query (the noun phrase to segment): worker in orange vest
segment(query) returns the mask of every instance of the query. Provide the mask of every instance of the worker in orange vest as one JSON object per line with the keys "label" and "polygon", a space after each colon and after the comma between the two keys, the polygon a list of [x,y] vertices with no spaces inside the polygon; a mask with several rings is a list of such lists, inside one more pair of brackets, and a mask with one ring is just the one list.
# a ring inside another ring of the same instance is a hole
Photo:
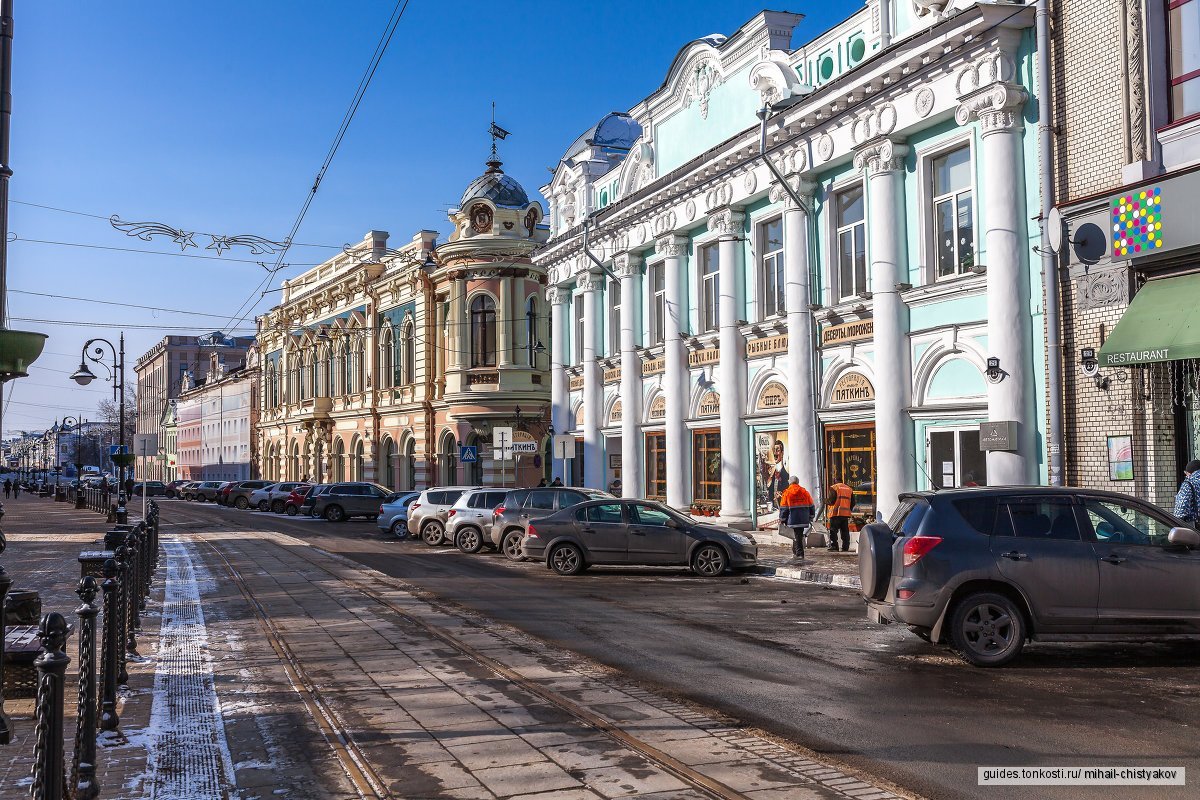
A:
{"label": "worker in orange vest", "polygon": [[805,533],[812,520],[814,502],[809,492],[799,484],[798,477],[790,475],[788,487],[782,492],[780,500],[780,523],[791,528],[794,535],[792,550],[793,556],[799,559],[804,559],[804,539]]}
{"label": "worker in orange vest", "polygon": [[853,501],[853,491],[850,486],[838,481],[829,487],[826,503],[828,510],[829,544],[828,549],[832,552],[838,552],[840,539],[840,550],[849,552],[849,526]]}

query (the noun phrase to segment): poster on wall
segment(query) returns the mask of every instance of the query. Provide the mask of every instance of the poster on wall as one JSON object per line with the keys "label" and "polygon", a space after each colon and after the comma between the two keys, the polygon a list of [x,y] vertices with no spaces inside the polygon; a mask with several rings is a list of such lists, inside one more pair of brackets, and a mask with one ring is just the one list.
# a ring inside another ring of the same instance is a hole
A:
{"label": "poster on wall", "polygon": [[755,434],[755,477],[757,517],[760,524],[767,515],[777,515],[779,498],[787,484],[790,475],[786,458],[788,435],[786,429],[777,431],[760,431]]}
{"label": "poster on wall", "polygon": [[1132,436],[1108,436],[1107,441],[1107,451],[1110,480],[1121,481],[1134,479],[1132,452]]}

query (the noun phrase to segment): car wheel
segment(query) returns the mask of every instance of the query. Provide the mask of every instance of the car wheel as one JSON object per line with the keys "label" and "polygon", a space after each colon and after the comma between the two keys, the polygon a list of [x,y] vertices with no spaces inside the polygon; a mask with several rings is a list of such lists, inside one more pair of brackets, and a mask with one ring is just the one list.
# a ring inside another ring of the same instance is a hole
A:
{"label": "car wheel", "polygon": [[267,512],[271,507],[269,502],[265,500],[261,500],[257,505],[257,509],[261,512]]}
{"label": "car wheel", "polygon": [[1007,596],[991,592],[981,592],[966,596],[955,606],[951,619],[951,639],[955,648],[965,660],[975,666],[986,667],[1002,666],[1017,657],[1023,648],[1025,636],[1025,624],[1023,614]]}
{"label": "car wheel", "polygon": [[582,553],[574,544],[559,544],[552,549],[548,558],[550,566],[557,574],[569,576],[579,574],[584,569],[584,561]]}
{"label": "car wheel", "polygon": [[249,506],[249,502],[247,498],[243,497],[238,497],[234,503],[235,507],[240,510],[246,510]]}
{"label": "car wheel", "polygon": [[285,509],[285,503],[281,500],[277,500],[270,503],[270,511],[277,514],[284,513]]}
{"label": "car wheel", "polygon": [[501,550],[508,559],[515,561],[523,561],[522,543],[523,535],[520,531],[511,531],[504,536],[501,545]]}
{"label": "car wheel", "polygon": [[702,544],[695,552],[692,557],[691,568],[697,575],[708,577],[717,577],[724,573],[728,565],[728,559],[724,552],[719,546],[712,544]]}
{"label": "car wheel", "polygon": [[390,529],[391,534],[397,537],[397,539],[404,540],[409,539],[409,534],[406,520],[398,519],[391,524]]}
{"label": "car wheel", "polygon": [[286,515],[292,517],[297,516],[298,512],[297,506],[293,504],[289,504],[285,506],[285,511]]}
{"label": "car wheel", "polygon": [[441,545],[444,541],[444,529],[440,522],[432,521],[423,526],[421,530],[422,540],[429,546],[436,546]]}
{"label": "car wheel", "polygon": [[192,499],[196,502],[202,503],[206,500],[205,499],[202,495],[194,495]]}
{"label": "car wheel", "polygon": [[464,553],[471,554],[477,553],[482,549],[483,541],[481,533],[478,529],[471,527],[467,527],[458,532],[456,539],[456,544],[459,550]]}
{"label": "car wheel", "polygon": [[344,511],[340,506],[335,505],[331,505],[326,507],[323,515],[326,520],[330,522],[342,522],[346,520],[346,515]]}

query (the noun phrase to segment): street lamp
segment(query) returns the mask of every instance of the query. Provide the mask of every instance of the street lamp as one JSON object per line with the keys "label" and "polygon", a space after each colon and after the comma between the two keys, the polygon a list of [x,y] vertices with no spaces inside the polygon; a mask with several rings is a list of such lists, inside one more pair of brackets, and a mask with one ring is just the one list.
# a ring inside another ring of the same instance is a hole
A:
{"label": "street lamp", "polygon": [[63,418],[62,425],[63,429],[74,429],[74,448],[75,456],[74,465],[76,469],[76,481],[82,481],[82,467],[83,467],[80,444],[80,436],[86,421],[78,417],[73,417],[68,415]]}
{"label": "street lamp", "polygon": [[[119,348],[105,338],[92,338],[84,344],[81,354],[81,362],[77,371],[69,377],[81,386],[87,386],[97,377],[89,368],[87,361],[103,365],[109,369],[113,384],[114,400],[118,402],[118,416],[120,457],[113,459],[118,468],[118,509],[123,513],[126,502],[125,487],[125,471],[128,451],[126,447],[125,431],[125,363],[124,336],[122,332],[119,341]],[[110,368],[102,359],[107,354],[103,346],[96,346],[92,352],[88,350],[93,344],[106,345],[112,351],[113,363]]]}

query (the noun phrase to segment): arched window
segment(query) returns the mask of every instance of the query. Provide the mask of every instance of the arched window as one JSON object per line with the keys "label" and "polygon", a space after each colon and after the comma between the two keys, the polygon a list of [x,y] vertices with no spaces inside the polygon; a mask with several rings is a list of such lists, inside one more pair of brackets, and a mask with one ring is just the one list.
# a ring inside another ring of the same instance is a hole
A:
{"label": "arched window", "polygon": [[334,377],[331,381],[331,385],[334,396],[342,396],[348,393],[347,382],[347,340],[342,336],[335,345],[334,356]]}
{"label": "arched window", "polygon": [[342,440],[339,438],[335,440],[331,460],[331,480],[334,482],[342,482],[346,480],[345,473],[345,446]]}
{"label": "arched window", "polygon": [[359,330],[350,345],[352,367],[350,375],[351,393],[362,393],[365,389],[364,381],[366,336]]}
{"label": "arched window", "polygon": [[300,451],[298,442],[293,442],[291,453],[288,465],[288,479],[294,481],[300,479]]}
{"label": "arched window", "polygon": [[358,439],[353,445],[350,463],[350,480],[355,481],[362,481],[364,478],[364,444],[362,439]]}
{"label": "arched window", "polygon": [[384,486],[390,489],[397,489],[396,475],[397,470],[395,442],[389,437],[385,437],[380,448],[380,456],[382,469],[379,476]]}
{"label": "arched window", "polygon": [[388,325],[382,328],[378,345],[379,351],[379,365],[378,388],[384,389],[393,387],[395,373],[395,353],[393,331],[392,326]]}
{"label": "arched window", "polygon": [[415,439],[410,436],[405,445],[402,466],[402,476],[401,488],[407,490],[416,490],[416,454]]}
{"label": "arched window", "polygon": [[471,353],[471,367],[490,366],[496,365],[496,308],[494,300],[488,295],[480,294],[472,301],[470,309]]}
{"label": "arched window", "polygon": [[402,330],[401,347],[402,381],[406,386],[415,383],[416,366],[415,337],[415,327],[412,319],[408,318],[405,322]]}
{"label": "arched window", "polygon": [[457,484],[457,463],[456,442],[453,436],[448,433],[443,438],[439,458],[439,484],[443,486],[451,486]]}
{"label": "arched window", "polygon": [[332,351],[329,345],[325,344],[321,349],[318,361],[319,366],[318,373],[318,378],[317,397],[331,397],[333,393],[331,389],[331,382],[333,374],[332,367]]}
{"label": "arched window", "polygon": [[313,350],[307,350],[301,356],[301,366],[302,372],[300,382],[300,399],[303,400],[309,399],[313,396],[315,380],[315,362]]}
{"label": "arched window", "polygon": [[286,401],[293,404],[299,400],[299,388],[301,365],[299,353],[292,351],[288,357],[288,376]]}
{"label": "arched window", "polygon": [[526,336],[527,362],[529,366],[535,366],[535,348],[537,344],[537,301],[535,296],[531,296],[527,301],[526,316]]}

